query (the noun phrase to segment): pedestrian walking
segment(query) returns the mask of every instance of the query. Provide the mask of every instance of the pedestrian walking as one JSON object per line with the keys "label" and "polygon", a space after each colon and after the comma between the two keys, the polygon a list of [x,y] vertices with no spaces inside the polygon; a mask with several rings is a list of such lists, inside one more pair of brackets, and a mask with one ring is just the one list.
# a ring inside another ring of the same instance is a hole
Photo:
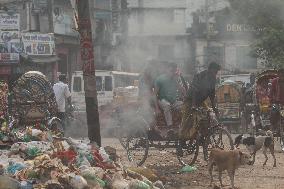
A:
{"label": "pedestrian walking", "polygon": [[53,85],[53,89],[55,94],[58,110],[57,117],[62,120],[63,126],[65,129],[66,112],[65,114],[66,109],[65,105],[67,100],[68,105],[71,106],[71,94],[68,85],[66,84],[67,82],[66,76],[65,74],[61,74],[60,76],[59,74],[59,81]]}

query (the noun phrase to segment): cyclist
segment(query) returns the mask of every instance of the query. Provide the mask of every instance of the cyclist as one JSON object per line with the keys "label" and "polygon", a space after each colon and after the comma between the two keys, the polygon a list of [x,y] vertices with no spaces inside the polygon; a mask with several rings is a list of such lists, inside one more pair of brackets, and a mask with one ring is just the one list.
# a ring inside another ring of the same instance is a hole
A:
{"label": "cyclist", "polygon": [[[181,138],[188,139],[192,138],[195,135],[198,128],[197,121],[196,119],[190,119],[194,116],[197,116],[197,118],[201,116],[202,115],[196,115],[194,111],[192,111],[193,106],[194,107],[202,107],[202,106],[207,108],[209,107],[205,104],[205,100],[209,97],[213,109],[217,116],[218,112],[216,108],[215,99],[215,93],[216,77],[218,72],[221,68],[221,66],[215,62],[211,62],[208,67],[208,69],[201,72],[195,75],[191,84],[188,91],[184,109],[183,112],[183,116],[181,126],[180,134]],[[192,114],[193,116],[189,116]]]}

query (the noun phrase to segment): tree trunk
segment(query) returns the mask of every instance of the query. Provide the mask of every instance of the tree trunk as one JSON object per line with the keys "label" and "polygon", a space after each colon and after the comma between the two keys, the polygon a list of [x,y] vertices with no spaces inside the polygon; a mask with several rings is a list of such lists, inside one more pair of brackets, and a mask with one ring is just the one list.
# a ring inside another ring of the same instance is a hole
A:
{"label": "tree trunk", "polygon": [[92,24],[95,24],[93,12],[93,5],[90,0],[76,0],[78,11],[78,25],[80,36],[80,42],[81,54],[82,66],[84,81],[85,96],[86,108],[87,119],[88,129],[88,137],[91,142],[96,142],[101,147],[101,140],[99,119],[98,104],[96,87],[95,66],[94,62],[95,60],[94,53],[94,49],[92,41],[92,30]]}

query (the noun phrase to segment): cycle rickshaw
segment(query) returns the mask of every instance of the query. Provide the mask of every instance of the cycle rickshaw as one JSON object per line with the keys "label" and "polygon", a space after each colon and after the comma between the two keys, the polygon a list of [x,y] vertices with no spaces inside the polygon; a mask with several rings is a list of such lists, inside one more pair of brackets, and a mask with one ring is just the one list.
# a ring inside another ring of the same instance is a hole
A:
{"label": "cycle rickshaw", "polygon": [[[202,146],[203,148],[204,159],[207,160],[208,156],[208,152],[212,148],[233,149],[233,141],[229,132],[217,120],[215,115],[212,110],[208,110],[205,108],[192,108],[191,110],[196,112],[196,114],[191,114],[188,116],[196,116],[191,119],[198,120],[198,130],[194,138],[186,139],[180,137],[180,128],[182,117],[181,108],[176,108],[172,108],[173,126],[172,128],[167,127],[163,113],[153,114],[153,118],[150,122],[145,116],[141,107],[131,117],[133,122],[132,127],[128,128],[128,133],[123,143],[123,145],[126,149],[129,161],[133,161],[140,167],[147,159],[149,151],[157,149],[160,150],[171,148],[175,149],[175,153],[179,161],[183,165],[190,165],[194,164],[199,153],[199,147]],[[160,134],[157,130],[162,131],[169,131],[169,129],[172,131],[170,135],[164,136]]]}
{"label": "cycle rickshaw", "polygon": [[241,89],[240,84],[237,83],[233,81],[227,80],[220,84],[216,89],[216,97],[218,109],[220,113],[220,122],[228,126],[230,126],[230,130],[232,130],[237,131],[241,121],[241,116],[240,112],[241,112],[240,108],[241,96]]}
{"label": "cycle rickshaw", "polygon": [[[277,77],[278,77],[278,75],[277,70],[266,70],[257,76],[254,88],[255,92],[255,101],[258,106],[258,110],[255,117],[257,117],[257,125],[261,126],[261,129],[269,129],[273,131],[275,137],[279,137],[281,145],[283,146],[284,134],[284,122],[283,124],[284,116],[284,107],[278,104],[272,104],[271,101],[271,81]],[[276,122],[274,121],[276,118]]]}
{"label": "cycle rickshaw", "polygon": [[62,123],[60,119],[56,117],[57,105],[54,93],[51,84],[48,80],[47,77],[40,72],[34,71],[29,71],[21,76],[14,84],[11,93],[12,93],[11,102],[11,116],[14,122],[13,127],[16,128],[25,129],[26,127],[30,127],[39,129],[44,130],[51,130],[54,134],[59,135],[63,135],[63,128]]}
{"label": "cycle rickshaw", "polygon": [[267,70],[265,71],[264,71],[257,76],[256,79],[254,87],[254,93],[255,102],[258,106],[258,110],[260,119],[260,124],[262,127],[263,128],[269,128],[270,126],[270,114],[272,105],[270,99],[271,80],[277,77],[277,70]]}

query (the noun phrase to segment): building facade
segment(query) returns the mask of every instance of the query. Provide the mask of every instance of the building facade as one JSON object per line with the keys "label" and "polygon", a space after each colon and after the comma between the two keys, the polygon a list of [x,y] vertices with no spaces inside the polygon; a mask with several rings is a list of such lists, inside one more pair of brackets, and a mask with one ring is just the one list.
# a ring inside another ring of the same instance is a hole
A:
{"label": "building facade", "polygon": [[192,60],[196,72],[206,69],[208,63],[214,61],[220,63],[222,66],[222,74],[231,73],[245,73],[254,72],[263,69],[262,61],[254,56],[252,54],[251,44],[253,43],[255,39],[253,33],[256,32],[252,27],[241,22],[235,14],[228,8],[229,4],[224,1],[218,1],[218,4],[213,0],[208,0],[206,9],[206,0],[200,1],[188,0],[188,7],[192,4],[192,8],[188,8],[189,16],[188,29],[190,36],[192,56]]}
{"label": "building facade", "polygon": [[152,58],[159,61],[172,61],[177,63],[181,69],[185,68],[189,62],[191,53],[189,52],[188,37],[186,30],[185,16],[186,10],[186,0],[128,0],[129,13],[128,28],[128,44],[127,49],[128,57],[128,63],[132,71],[141,71]]}
{"label": "building facade", "polygon": [[16,1],[10,0],[12,1],[3,1],[1,5],[0,17],[1,29],[1,39],[0,44],[1,48],[0,57],[1,55],[0,66],[0,78],[7,80],[14,80],[20,75],[31,70],[36,70],[45,73],[51,80],[55,78],[56,75],[55,70],[57,59],[55,50],[54,37],[50,28],[52,22],[51,21],[49,3],[47,0],[40,0],[24,1],[20,0]]}

